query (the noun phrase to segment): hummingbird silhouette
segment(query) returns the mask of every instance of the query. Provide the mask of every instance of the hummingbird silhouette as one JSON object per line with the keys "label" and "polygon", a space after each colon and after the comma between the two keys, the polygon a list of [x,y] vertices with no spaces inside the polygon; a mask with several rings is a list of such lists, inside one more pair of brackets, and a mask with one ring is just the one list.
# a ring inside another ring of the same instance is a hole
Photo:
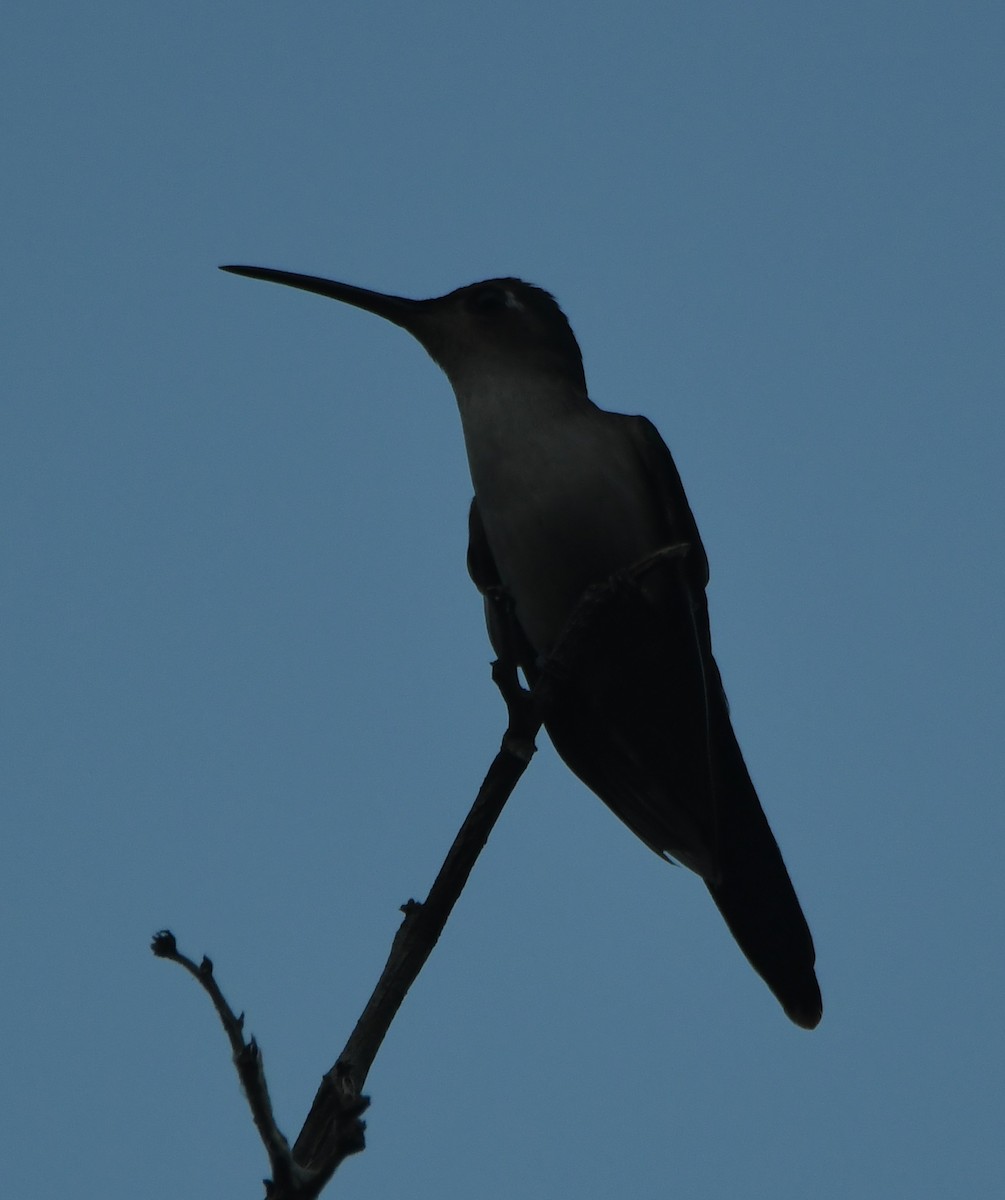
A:
{"label": "hummingbird silhouette", "polygon": [[813,1029],[823,1014],[812,937],[738,745],[711,643],[706,595],[709,564],[671,453],[649,419],[601,410],[588,397],[581,352],[568,320],[550,293],[515,278],[491,279],[425,301],[402,298],[312,276],[259,267],[225,265],[224,271],[307,290],[377,314],[411,333],[445,372],[456,394],[474,491],[469,517],[468,571],[485,598],[489,635],[499,653],[504,646],[516,659],[533,688],[583,595],[669,547],[680,556],[674,569],[640,573],[636,589],[613,590],[590,629],[590,644],[552,691],[543,723],[561,759],[649,848],[699,874],[740,947],[795,1023]]}

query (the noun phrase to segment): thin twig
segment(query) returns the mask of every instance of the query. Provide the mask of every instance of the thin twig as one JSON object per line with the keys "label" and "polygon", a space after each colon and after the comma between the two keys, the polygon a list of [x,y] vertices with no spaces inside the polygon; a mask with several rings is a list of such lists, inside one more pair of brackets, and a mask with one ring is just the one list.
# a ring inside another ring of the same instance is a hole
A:
{"label": "thin twig", "polygon": [[[325,1181],[318,1182],[297,1164],[290,1151],[289,1144],[276,1124],[264,1072],[261,1052],[254,1037],[246,1042],[243,1035],[244,1015],[236,1016],[223,995],[214,975],[212,962],[207,956],[198,964],[178,950],[176,939],[170,931],[164,930],[155,935],[151,948],[156,956],[176,962],[192,975],[211,998],[231,1045],[233,1059],[257,1129],[269,1158],[272,1179],[265,1181],[267,1196],[316,1196]],[[364,1149],[363,1123],[359,1118],[369,1102],[359,1097],[353,1106],[347,1105],[333,1115],[335,1134],[333,1141],[341,1155],[332,1168],[332,1172],[346,1156]]]}
{"label": "thin twig", "polygon": [[360,1094],[373,1061],[402,1001],[431,953],[493,827],[534,752],[534,739],[542,720],[528,692],[520,687],[513,664],[494,663],[493,676],[508,705],[509,723],[503,742],[424,902],[410,901],[402,907],[405,917],[393,941],[390,954],[373,993],[337,1061],[324,1078],[293,1151],[296,1162],[312,1173],[325,1173],[330,1155],[333,1106]]}
{"label": "thin twig", "polygon": [[371,1065],[404,998],[431,953],[485,843],[504,806],[535,752],[534,740],[563,681],[583,660],[600,613],[621,590],[639,588],[649,571],[674,569],[690,548],[684,542],[663,547],[583,593],[546,660],[535,671],[537,678],[532,692],[520,687],[516,662],[510,655],[523,639],[509,624],[515,621],[511,601],[503,591],[488,597],[503,628],[503,640],[507,653],[493,664],[493,679],[507,704],[508,726],[499,751],[424,903],[411,900],[401,909],[406,915],[394,938],[388,960],[367,1005],[340,1056],[324,1078],[292,1153],[298,1164],[312,1171],[323,1171],[332,1132],[332,1113],[337,1102],[360,1095]]}

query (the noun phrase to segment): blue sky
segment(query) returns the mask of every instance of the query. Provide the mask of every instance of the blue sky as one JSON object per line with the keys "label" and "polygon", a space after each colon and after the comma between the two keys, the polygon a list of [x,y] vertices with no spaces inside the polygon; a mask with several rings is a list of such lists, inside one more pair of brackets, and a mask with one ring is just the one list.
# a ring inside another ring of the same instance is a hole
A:
{"label": "blue sky", "polygon": [[813,1034],[793,1028],[737,951],[697,878],[659,863],[542,746],[373,1068],[368,1151],[344,1166],[333,1196],[900,1198],[997,1195],[1002,1188],[1003,800],[1001,601],[1005,17],[994,3],[421,4],[23,4],[7,15],[0,76],[3,110],[2,719],[0,901],[4,1191],[13,1196],[250,1196],[266,1169],[214,1015],[190,979],[146,950],[152,931],[170,925],[189,954],[213,956],[223,988],[262,1044],[281,1127],[293,1136],[378,975],[404,899],[424,893],[497,745],[503,722],[477,597],[463,568],[469,486],[454,401],[444,378],[407,335],[362,312],[216,272],[222,261],[281,266],[420,297],[502,273],[522,276],[555,292],[579,336],[595,401],[654,419],[674,452],[711,559],[713,634],[740,740],[813,926],[826,1009]]}

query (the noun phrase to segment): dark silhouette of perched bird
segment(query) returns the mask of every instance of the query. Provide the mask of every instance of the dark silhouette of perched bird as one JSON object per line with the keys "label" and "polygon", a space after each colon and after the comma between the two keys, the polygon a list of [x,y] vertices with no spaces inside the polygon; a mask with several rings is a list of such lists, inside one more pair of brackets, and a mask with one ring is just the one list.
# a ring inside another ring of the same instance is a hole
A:
{"label": "dark silhouette of perched bird", "polygon": [[312,291],[378,314],[412,333],[444,371],[456,394],[475,494],[470,514],[469,570],[487,600],[488,627],[495,646],[513,653],[533,686],[587,589],[621,579],[591,617],[587,649],[572,656],[552,687],[544,724],[562,760],[649,848],[698,872],[741,948],[795,1023],[812,1029],[823,1013],[811,935],[738,746],[711,644],[706,596],[708,562],[674,462],[660,435],[646,418],[602,411],[588,397],[580,351],[570,325],[551,294],[513,278],[490,279],[429,300],[405,299],[318,278],[263,268],[230,266],[227,271]]}

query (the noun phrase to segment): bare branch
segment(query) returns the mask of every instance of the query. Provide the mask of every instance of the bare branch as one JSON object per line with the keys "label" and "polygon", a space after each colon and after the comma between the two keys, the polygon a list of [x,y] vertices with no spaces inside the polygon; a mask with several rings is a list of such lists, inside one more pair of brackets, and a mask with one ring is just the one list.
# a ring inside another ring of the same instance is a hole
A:
{"label": "bare branch", "polygon": [[[336,1063],[325,1075],[292,1152],[274,1120],[260,1052],[254,1039],[244,1042],[243,1016],[235,1017],[214,979],[212,962],[206,957],[199,966],[178,951],[174,936],[167,930],[155,935],[153,953],[178,963],[197,979],[213,1001],[231,1044],[235,1064],[270,1162],[273,1179],[265,1181],[267,1200],[315,1200],[345,1158],[365,1148],[364,1123],[360,1118],[370,1102],[361,1093],[373,1061],[409,989],[431,953],[504,806],[536,750],[535,741],[555,693],[582,664],[600,613],[618,593],[644,587],[644,577],[652,570],[675,570],[690,548],[683,542],[660,550],[584,592],[547,659],[531,668],[536,681],[532,692],[520,686],[516,660],[507,649],[493,665],[492,676],[507,705],[508,725],[500,748],[424,902],[409,900],[402,908],[405,917],[394,938],[387,962],[366,1006]],[[496,616],[503,625],[514,620],[508,599],[502,594],[487,599],[497,604]],[[505,647],[517,647],[522,637],[504,635]]]}
{"label": "bare branch", "polygon": [[519,685],[514,664],[493,663],[493,676],[508,705],[509,723],[503,742],[424,902],[410,901],[402,907],[405,917],[393,941],[389,958],[367,1005],[333,1068],[325,1076],[293,1151],[295,1160],[307,1170],[323,1172],[331,1155],[332,1119],[338,1105],[360,1095],[370,1068],[402,1001],[431,953],[495,823],[535,751],[534,738],[542,722],[532,696]]}

